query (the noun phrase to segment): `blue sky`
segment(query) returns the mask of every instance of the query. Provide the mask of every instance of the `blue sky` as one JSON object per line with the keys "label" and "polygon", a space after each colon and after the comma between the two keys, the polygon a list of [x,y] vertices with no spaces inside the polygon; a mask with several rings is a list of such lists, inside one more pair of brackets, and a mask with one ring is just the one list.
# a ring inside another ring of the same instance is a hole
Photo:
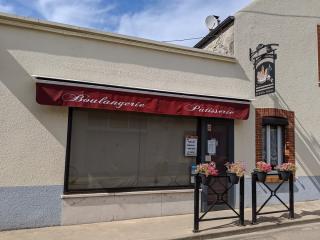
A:
{"label": "blue sky", "polygon": [[[252,1],[250,0],[0,0],[0,12],[5,12],[21,16],[25,16],[84,27],[92,28],[96,29],[155,40],[164,41],[205,36],[208,32],[204,23],[205,17],[212,14],[220,16],[222,20],[228,16],[233,14]],[[190,46],[194,45],[198,40],[192,41],[174,42],[172,43]]]}

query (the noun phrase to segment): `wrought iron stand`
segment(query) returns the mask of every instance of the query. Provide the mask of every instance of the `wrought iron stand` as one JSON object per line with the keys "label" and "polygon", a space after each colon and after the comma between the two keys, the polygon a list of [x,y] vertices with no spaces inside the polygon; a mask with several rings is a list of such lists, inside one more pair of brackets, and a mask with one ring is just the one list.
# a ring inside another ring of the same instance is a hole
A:
{"label": "wrought iron stand", "polygon": [[[216,202],[209,206],[207,210],[200,216],[199,211],[199,193],[201,181],[201,178],[198,173],[195,177],[194,200],[194,227],[193,232],[199,232],[199,222],[204,221],[218,220],[235,218],[239,218],[239,224],[243,226],[244,226],[244,177],[241,177],[238,186],[239,184],[239,193],[240,191],[239,200],[239,212],[236,211],[228,202],[224,200],[224,197],[228,192],[235,184],[231,184],[222,192],[218,192],[214,190],[210,184],[208,184],[208,186],[216,196],[217,198]],[[212,218],[204,218],[209,211],[213,209],[214,206],[219,203],[223,203],[235,213],[235,216],[222,217]],[[211,178],[226,178],[229,176],[215,176]]]}
{"label": "wrought iron stand", "polygon": [[[294,174],[290,173],[289,180],[289,207],[287,206],[277,194],[277,192],[280,188],[286,181],[282,180],[275,189],[271,189],[267,184],[263,182],[262,184],[269,190],[270,194],[270,195],[267,199],[257,211],[257,196],[256,191],[257,179],[257,175],[253,171],[252,176],[252,224],[256,224],[257,222],[257,216],[259,215],[272,214],[274,213],[289,212],[289,218],[292,219],[294,218],[294,196],[293,179],[293,175]],[[273,196],[276,198],[285,206],[286,210],[273,211],[265,212],[260,212]],[[273,175],[279,175],[276,173],[271,173],[273,174],[268,174],[268,176]]]}

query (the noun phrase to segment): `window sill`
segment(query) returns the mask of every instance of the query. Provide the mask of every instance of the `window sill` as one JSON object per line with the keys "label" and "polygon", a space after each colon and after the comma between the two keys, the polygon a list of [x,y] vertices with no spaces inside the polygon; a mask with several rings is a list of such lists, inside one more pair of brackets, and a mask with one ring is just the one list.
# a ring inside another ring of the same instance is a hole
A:
{"label": "window sill", "polygon": [[[280,180],[278,176],[267,176],[265,183],[279,183],[283,180]],[[296,178],[294,174],[293,182],[294,181],[296,181]],[[288,183],[289,181],[290,180],[286,181],[284,181]]]}
{"label": "window sill", "polygon": [[277,183],[281,182],[281,181],[278,176],[267,176],[266,181],[264,182],[269,183]]}
{"label": "window sill", "polygon": [[61,195],[61,199],[65,199],[82,198],[104,197],[119,196],[124,196],[143,195],[162,194],[170,194],[189,193],[193,193],[194,191],[195,190],[191,188],[189,189],[167,190],[144,191],[142,191],[124,192],[108,193],[93,193],[73,194],[65,194]]}

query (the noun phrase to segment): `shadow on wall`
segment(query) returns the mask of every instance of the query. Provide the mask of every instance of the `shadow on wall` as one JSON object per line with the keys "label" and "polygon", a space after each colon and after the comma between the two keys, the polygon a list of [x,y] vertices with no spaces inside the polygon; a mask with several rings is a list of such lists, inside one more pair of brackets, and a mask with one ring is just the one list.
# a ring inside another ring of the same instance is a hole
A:
{"label": "shadow on wall", "polygon": [[[295,137],[296,145],[295,143],[296,153],[296,159],[302,164],[300,164],[304,171],[310,176],[317,176],[320,168],[320,144],[312,134],[308,133],[299,120],[295,114]],[[269,96],[273,99],[276,108],[289,109],[287,110],[294,111],[288,105],[278,92],[275,93],[277,94]],[[310,179],[315,187],[320,193],[320,178],[314,177]]]}
{"label": "shadow on wall", "polygon": [[[1,81],[4,85],[12,94],[15,98],[19,100],[22,105],[34,116],[36,120],[40,122],[45,129],[50,132],[61,145],[64,146],[66,145],[67,120],[67,108],[61,107],[47,106],[39,105],[36,101],[36,94],[35,81],[21,66],[6,50],[0,49],[0,59],[2,59],[0,67],[1,76],[0,77]],[[19,109],[11,109],[14,110],[19,111]]]}

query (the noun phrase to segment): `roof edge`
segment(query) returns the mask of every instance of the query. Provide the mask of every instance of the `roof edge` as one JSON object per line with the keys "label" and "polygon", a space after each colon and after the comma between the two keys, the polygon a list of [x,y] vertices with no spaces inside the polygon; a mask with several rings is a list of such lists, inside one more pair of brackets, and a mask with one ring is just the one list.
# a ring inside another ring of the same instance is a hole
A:
{"label": "roof edge", "polygon": [[232,57],[215,54],[208,51],[166,43],[135,37],[132,37],[119,34],[111,33],[85,28],[69,25],[35,19],[31,18],[15,16],[10,14],[0,13],[0,24],[23,28],[36,30],[83,38],[115,43],[143,48],[172,53],[207,59],[211,60],[215,60],[233,63],[237,63],[236,59]]}
{"label": "roof edge", "polygon": [[208,42],[215,39],[218,35],[219,34],[228,27],[232,24],[234,23],[234,16],[230,16],[227,18],[222,22],[214,29],[212,30],[202,39],[195,45],[194,44],[194,48],[198,48],[200,49],[204,47]]}

